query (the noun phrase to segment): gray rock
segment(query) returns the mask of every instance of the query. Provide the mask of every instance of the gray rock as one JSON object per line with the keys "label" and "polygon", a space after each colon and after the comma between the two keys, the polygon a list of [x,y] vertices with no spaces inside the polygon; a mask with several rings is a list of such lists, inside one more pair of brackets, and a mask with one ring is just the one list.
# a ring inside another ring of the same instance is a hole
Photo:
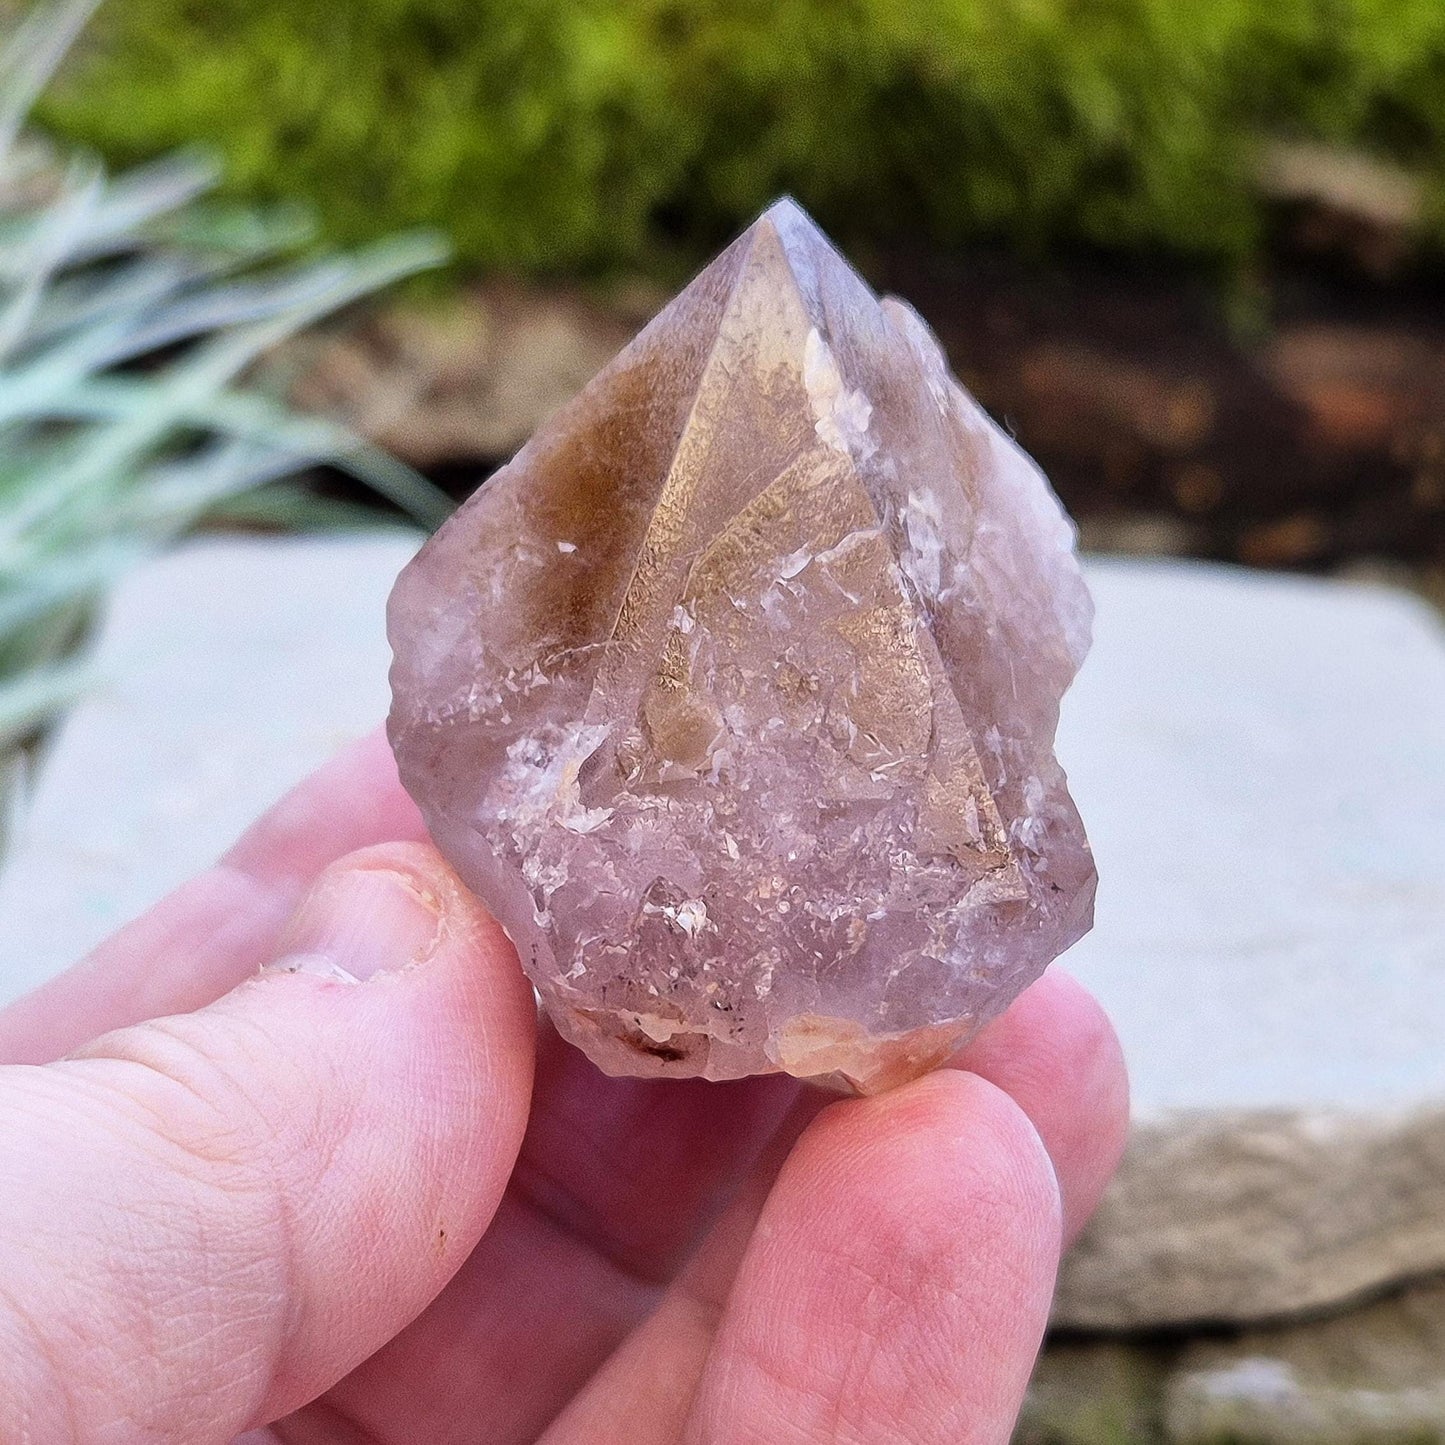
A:
{"label": "gray rock", "polygon": [[1131,1067],[1137,1122],[1122,1171],[1090,1230],[1065,1265],[1056,1321],[1092,1329],[1266,1318],[1322,1308],[1400,1278],[1445,1267],[1445,645],[1435,616],[1421,603],[1390,591],[1176,564],[1095,564],[1089,575],[1100,607],[1096,648],[1067,704],[1059,750],[1096,849],[1101,880],[1097,929],[1065,958],[1114,1015]]}
{"label": "gray rock", "polygon": [[63,724],[48,751],[30,804],[0,880],[0,1003],[20,995],[69,963],[215,857],[265,805],[386,714],[389,654],[382,628],[389,583],[419,543],[414,534],[398,533],[331,539],[199,541],[138,570],[114,593],[97,644],[102,684]]}
{"label": "gray rock", "polygon": [[1386,1445],[1416,1445],[1445,1440],[1445,1283],[1439,1283],[1319,1324],[1245,1334],[1237,1339],[1194,1344],[1187,1348],[1168,1379],[1164,1410],[1167,1439],[1184,1445]]}

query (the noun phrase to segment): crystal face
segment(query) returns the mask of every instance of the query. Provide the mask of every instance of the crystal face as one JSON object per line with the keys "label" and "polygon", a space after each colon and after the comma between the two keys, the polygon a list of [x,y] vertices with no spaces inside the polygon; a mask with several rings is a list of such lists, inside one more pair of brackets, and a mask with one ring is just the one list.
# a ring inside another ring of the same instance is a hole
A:
{"label": "crystal face", "polygon": [[935,1067],[1090,927],[1095,877],[1087,840],[1052,751],[1059,701],[1087,650],[1092,608],[1073,553],[1073,531],[1042,475],[951,377],[935,339],[906,304],[876,298],[799,207],[779,202],[711,265],[444,527],[401,575],[390,602],[394,703],[389,727],[403,777],[444,854],[503,923],[557,1028],[609,1073],[724,1078],[778,1070],[868,1092]]}

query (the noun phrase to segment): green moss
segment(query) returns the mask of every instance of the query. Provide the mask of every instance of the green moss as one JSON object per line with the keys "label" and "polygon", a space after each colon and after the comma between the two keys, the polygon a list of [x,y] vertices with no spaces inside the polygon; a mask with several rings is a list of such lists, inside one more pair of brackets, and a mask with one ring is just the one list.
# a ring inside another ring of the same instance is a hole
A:
{"label": "green moss", "polygon": [[524,270],[596,268],[648,259],[663,232],[705,244],[787,188],[854,243],[899,232],[947,241],[993,235],[1036,246],[1064,239],[1124,249],[1150,247],[1227,260],[1247,257],[1259,234],[1258,208],[1245,179],[1250,141],[1263,130],[1364,143],[1445,179],[1445,6],[1433,0],[489,0],[118,0],[101,12],[88,49],[45,109],[50,124],[123,160],[198,138],[221,147],[234,191],[248,198],[310,198],[332,240],[354,241],[417,222],[444,226],[467,262]]}
{"label": "green moss", "polygon": [[1162,1422],[1164,1381],[1168,1367],[1168,1352],[1137,1343],[1105,1340],[1049,1341],[1038,1360],[1014,1436],[1013,1445],[1159,1445],[1165,1438]]}

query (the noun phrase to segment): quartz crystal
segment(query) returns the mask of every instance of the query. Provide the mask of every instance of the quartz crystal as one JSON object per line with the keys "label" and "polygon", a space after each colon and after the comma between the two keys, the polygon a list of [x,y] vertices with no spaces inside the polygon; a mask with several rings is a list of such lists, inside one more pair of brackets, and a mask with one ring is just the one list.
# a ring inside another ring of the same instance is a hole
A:
{"label": "quartz crystal", "polygon": [[443,853],[503,924],[556,1027],[608,1073],[719,1079],[779,1070],[867,1093],[935,1067],[1090,927],[1095,877],[1087,841],[1052,749],[1060,699],[1088,648],[1092,608],[1073,553],[1073,531],[1041,473],[952,378],[936,341],[909,306],[875,296],[795,203],[780,201],[726,250],[442,529],[400,576],[391,600],[393,741],[403,777]]}

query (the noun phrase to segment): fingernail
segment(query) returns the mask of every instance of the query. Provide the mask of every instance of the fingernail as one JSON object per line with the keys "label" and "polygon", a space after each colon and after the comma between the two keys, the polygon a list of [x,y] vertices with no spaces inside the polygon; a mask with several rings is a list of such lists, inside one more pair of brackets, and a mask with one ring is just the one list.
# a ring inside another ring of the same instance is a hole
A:
{"label": "fingernail", "polygon": [[305,973],[346,982],[361,982],[382,973],[398,972],[424,959],[433,951],[440,927],[441,904],[420,879],[393,869],[354,869],[323,875],[301,906],[286,931],[278,959],[262,971],[274,973]]}

